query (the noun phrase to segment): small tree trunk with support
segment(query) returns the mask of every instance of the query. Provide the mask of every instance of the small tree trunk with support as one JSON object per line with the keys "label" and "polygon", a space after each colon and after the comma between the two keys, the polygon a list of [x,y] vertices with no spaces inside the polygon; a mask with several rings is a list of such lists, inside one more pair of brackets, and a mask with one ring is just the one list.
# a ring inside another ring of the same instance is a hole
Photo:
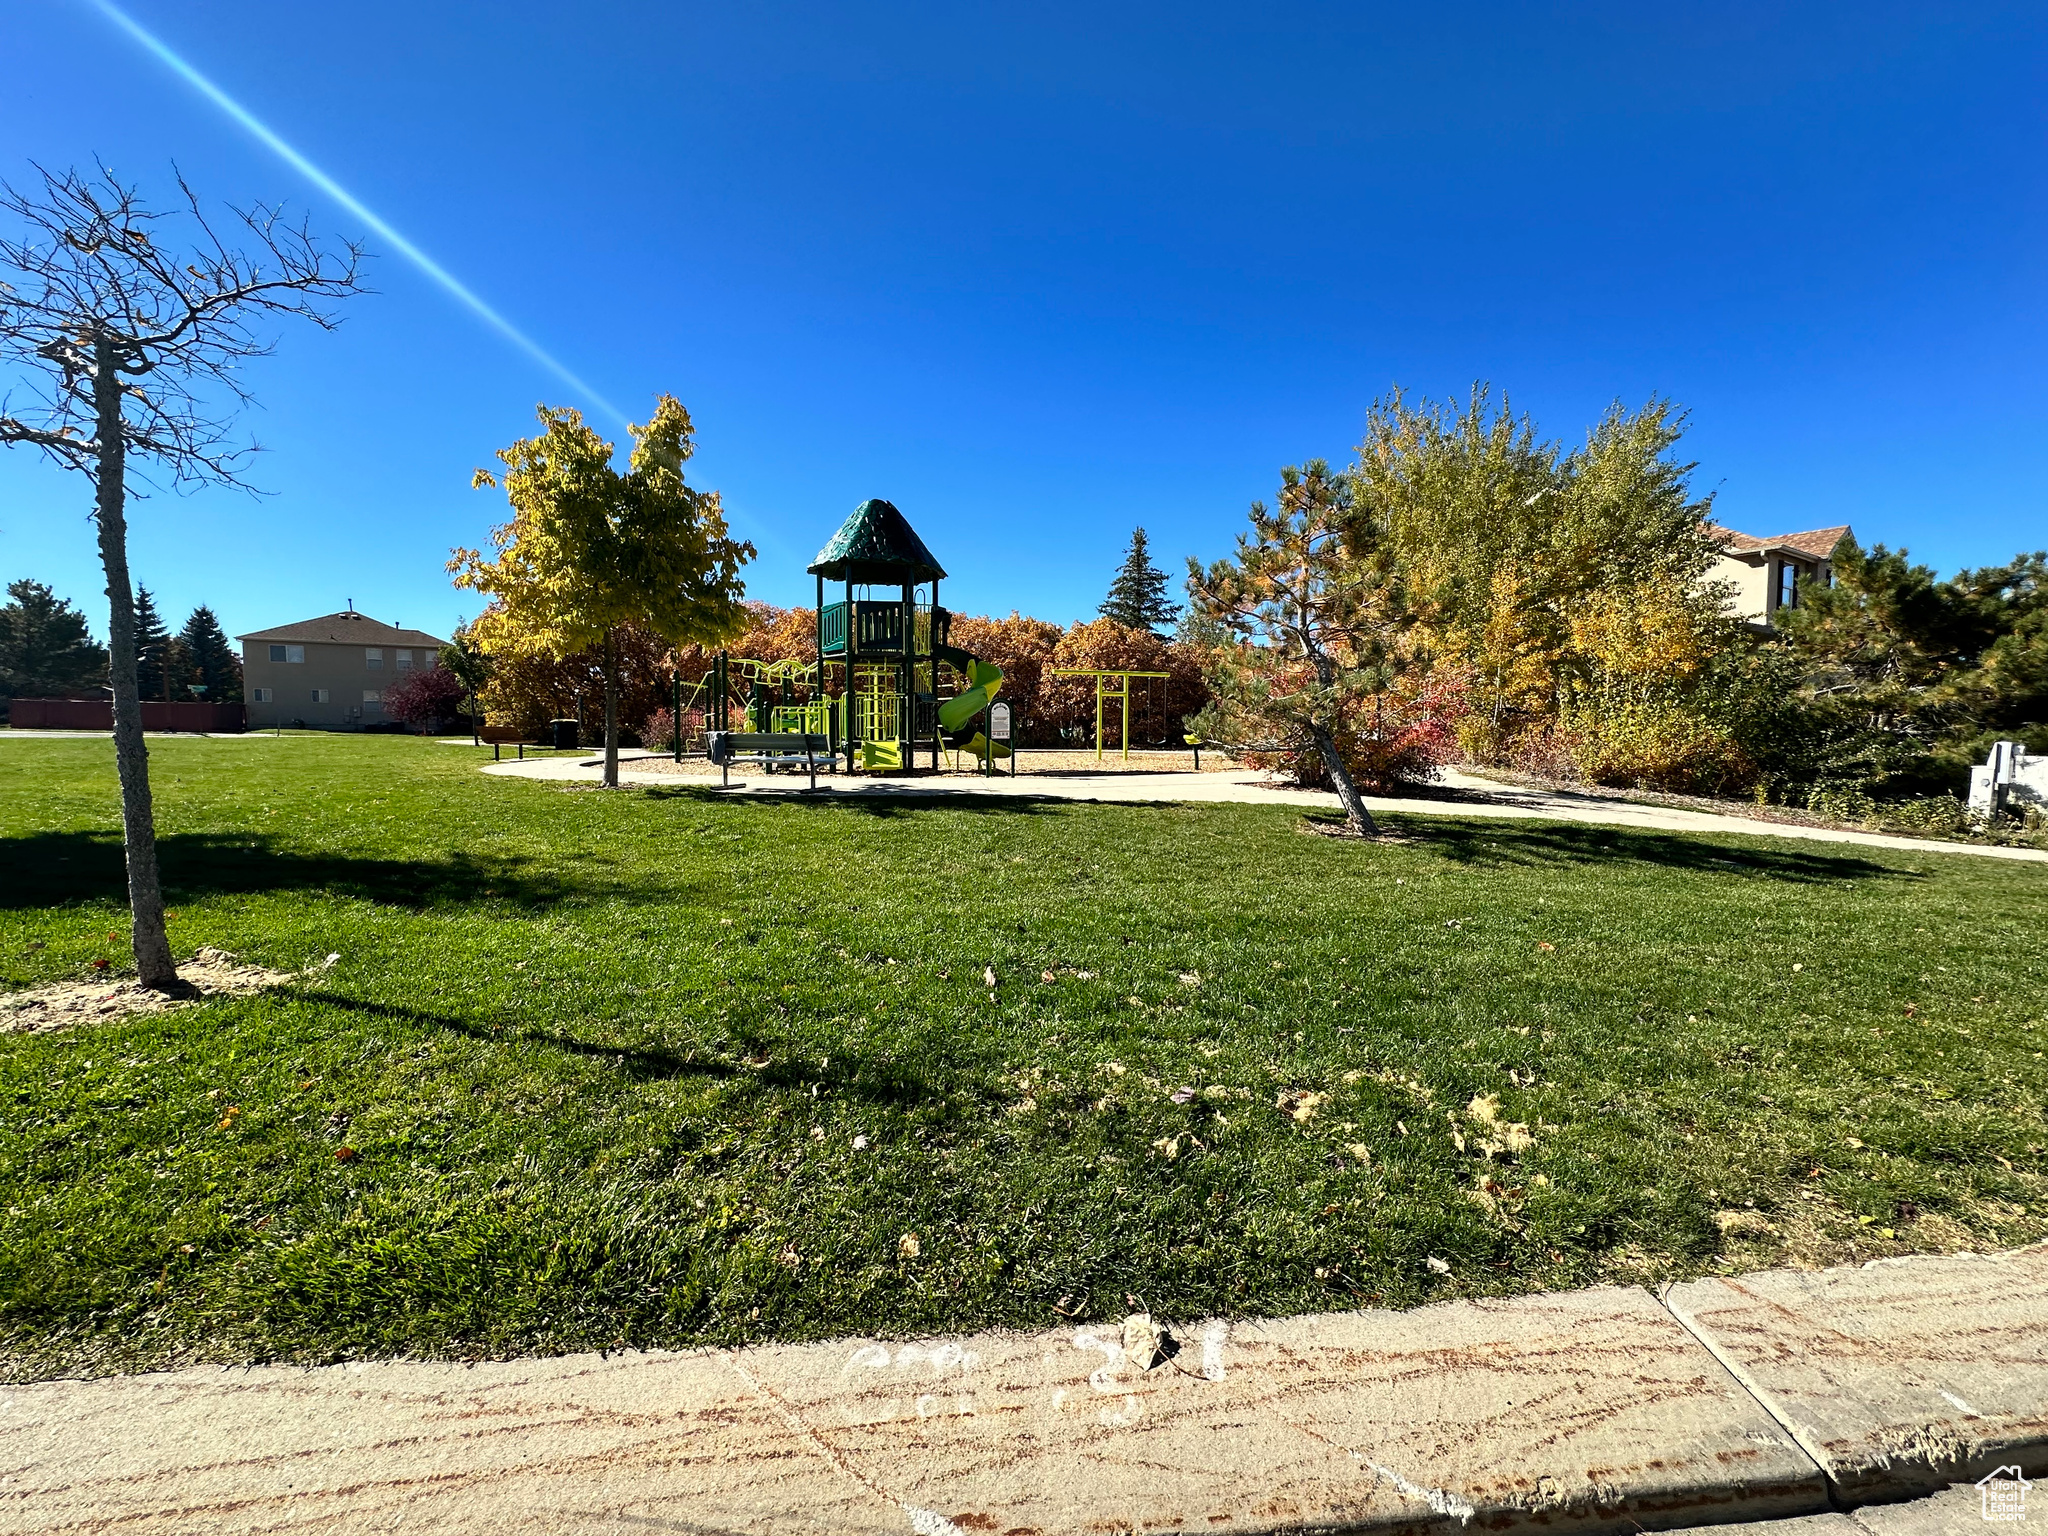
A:
{"label": "small tree trunk with support", "polygon": [[120,358],[110,337],[95,337],[93,395],[97,418],[96,520],[109,604],[109,677],[113,695],[113,731],[122,804],[125,864],[132,917],[132,948],[140,983],[155,989],[175,989],[179,981],[168,941],[155,840],[152,798],[142,721],[134,633],[134,600],[125,547],[125,442]]}
{"label": "small tree trunk with support", "polygon": [[617,662],[615,630],[606,630],[604,642],[604,758],[603,781],[605,787],[618,788],[617,690]]}

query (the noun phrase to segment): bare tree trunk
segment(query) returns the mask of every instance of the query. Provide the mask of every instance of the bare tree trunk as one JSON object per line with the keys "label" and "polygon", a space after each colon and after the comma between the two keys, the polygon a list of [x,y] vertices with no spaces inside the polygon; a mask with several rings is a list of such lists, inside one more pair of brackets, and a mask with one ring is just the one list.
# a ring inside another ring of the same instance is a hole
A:
{"label": "bare tree trunk", "polygon": [[604,652],[604,759],[603,782],[606,787],[618,788],[617,689],[617,666],[615,632],[609,629],[605,633]]}
{"label": "bare tree trunk", "polygon": [[1338,753],[1331,733],[1325,727],[1311,724],[1309,728],[1312,739],[1330,774],[1337,793],[1352,828],[1362,836],[1377,837],[1378,829],[1345,764]]}
{"label": "bare tree trunk", "polygon": [[113,730],[122,803],[125,858],[132,923],[132,949],[142,985],[169,990],[180,984],[167,937],[158,866],[147,755],[140,709],[133,594],[125,546],[125,446],[119,361],[111,341],[102,336],[95,341],[94,399],[98,441],[96,514],[109,603],[109,676],[113,694]]}

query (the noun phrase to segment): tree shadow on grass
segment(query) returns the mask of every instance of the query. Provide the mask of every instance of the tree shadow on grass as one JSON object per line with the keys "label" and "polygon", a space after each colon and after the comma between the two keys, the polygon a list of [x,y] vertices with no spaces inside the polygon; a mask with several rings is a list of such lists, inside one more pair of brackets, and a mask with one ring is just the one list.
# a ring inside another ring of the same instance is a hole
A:
{"label": "tree shadow on grass", "polygon": [[[700,1078],[748,1080],[776,1090],[846,1094],[883,1107],[909,1108],[933,1103],[944,1092],[923,1075],[891,1058],[863,1058],[842,1048],[827,1058],[833,1065],[820,1067],[807,1054],[791,1053],[787,1044],[764,1039],[740,1042],[742,1051],[758,1052],[767,1064],[757,1067],[701,1049],[678,1050],[657,1045],[614,1044],[582,1039],[556,1029],[517,1022],[494,1026],[476,1019],[311,990],[295,994],[300,1000],[354,1015],[455,1033],[487,1046],[535,1045],[588,1059],[615,1064],[630,1082]],[[1001,1095],[988,1095],[992,1105]]]}
{"label": "tree shadow on grass", "polygon": [[[1543,868],[1631,863],[1797,883],[1833,883],[1874,880],[1914,882],[1926,879],[1924,872],[1898,868],[1855,855],[1817,853],[1772,846],[1729,847],[1694,834],[1511,820],[1480,824],[1428,817],[1400,816],[1397,833],[1404,841],[1460,864],[1481,867]],[[1342,823],[1340,813],[1309,812],[1304,819],[1320,824]]]}
{"label": "tree shadow on grass", "polygon": [[888,818],[909,812],[947,811],[977,815],[1031,816],[1048,814],[1061,805],[1079,803],[1055,797],[1034,797],[919,788],[914,781],[899,785],[822,789],[814,794],[804,790],[766,794],[730,790],[656,787],[644,791],[647,799],[684,801],[698,805],[729,804],[755,809],[790,807],[810,810],[835,809],[872,818]]}
{"label": "tree shadow on grass", "polygon": [[[261,832],[171,834],[157,839],[165,899],[172,904],[202,896],[302,890],[414,909],[492,899],[537,909],[568,899],[654,893],[594,870],[548,864],[533,858],[458,850],[427,859],[385,859],[284,848]],[[126,904],[125,864],[118,833],[76,830],[0,838],[0,909],[44,908],[74,902],[108,900]]]}

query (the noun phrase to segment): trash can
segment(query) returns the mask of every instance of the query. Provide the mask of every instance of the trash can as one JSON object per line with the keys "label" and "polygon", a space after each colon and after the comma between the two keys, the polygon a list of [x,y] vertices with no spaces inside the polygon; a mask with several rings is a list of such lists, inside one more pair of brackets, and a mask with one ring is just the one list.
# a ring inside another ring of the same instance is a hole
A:
{"label": "trash can", "polygon": [[555,719],[550,722],[552,746],[559,750],[578,750],[580,746],[580,737],[578,721],[571,719]]}

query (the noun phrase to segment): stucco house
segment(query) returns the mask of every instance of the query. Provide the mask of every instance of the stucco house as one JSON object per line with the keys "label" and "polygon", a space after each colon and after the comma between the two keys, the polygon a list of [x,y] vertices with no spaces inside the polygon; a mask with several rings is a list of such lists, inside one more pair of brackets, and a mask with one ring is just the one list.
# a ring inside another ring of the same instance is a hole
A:
{"label": "stucco house", "polygon": [[1838,548],[1852,536],[1849,525],[1760,538],[1723,528],[1710,529],[1723,550],[1709,578],[1732,583],[1736,589],[1730,612],[1762,630],[1773,628],[1778,610],[1798,606],[1800,589],[1810,584],[1833,585],[1832,560]]}
{"label": "stucco house", "polygon": [[436,668],[443,640],[424,632],[382,623],[353,610],[237,636],[243,652],[244,685],[249,727],[298,726],[339,730],[360,729],[384,722],[383,694],[412,671]]}

